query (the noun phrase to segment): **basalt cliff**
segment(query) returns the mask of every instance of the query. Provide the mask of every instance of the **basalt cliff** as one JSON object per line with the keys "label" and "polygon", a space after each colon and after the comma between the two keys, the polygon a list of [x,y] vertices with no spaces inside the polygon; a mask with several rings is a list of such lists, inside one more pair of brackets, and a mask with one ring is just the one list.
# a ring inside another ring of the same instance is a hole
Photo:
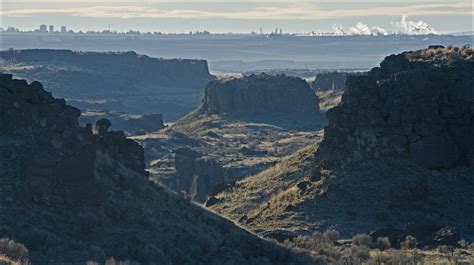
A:
{"label": "basalt cliff", "polygon": [[172,59],[154,58],[132,52],[86,52],[66,50],[31,49],[33,50],[14,50],[0,51],[0,71],[7,72],[30,81],[40,81],[48,90],[58,97],[65,98],[68,103],[83,110],[88,109],[139,115],[146,114],[160,113],[168,120],[175,120],[181,117],[199,105],[202,97],[202,89],[210,81],[216,79],[209,72],[206,60],[188,59]]}
{"label": "basalt cliff", "polygon": [[[324,164],[336,163],[341,164],[367,161],[372,159],[400,157],[407,158],[427,168],[434,169],[446,169],[458,166],[472,166],[474,162],[474,120],[473,106],[474,102],[474,76],[474,63],[469,51],[465,51],[465,58],[456,52],[440,48],[399,54],[387,57],[380,66],[371,70],[366,76],[348,76],[347,89],[340,104],[327,112],[328,125],[325,129],[325,138],[318,150],[317,158]],[[429,57],[429,52],[436,53]]]}
{"label": "basalt cliff", "polygon": [[203,108],[207,113],[214,114],[258,115],[261,114],[268,115],[277,114],[290,115],[294,114],[299,115],[313,115],[319,111],[319,101],[315,94],[309,88],[305,81],[299,78],[282,75],[275,76],[264,74],[259,75],[251,75],[240,78],[232,78],[219,80],[211,82],[207,85],[203,102]]}

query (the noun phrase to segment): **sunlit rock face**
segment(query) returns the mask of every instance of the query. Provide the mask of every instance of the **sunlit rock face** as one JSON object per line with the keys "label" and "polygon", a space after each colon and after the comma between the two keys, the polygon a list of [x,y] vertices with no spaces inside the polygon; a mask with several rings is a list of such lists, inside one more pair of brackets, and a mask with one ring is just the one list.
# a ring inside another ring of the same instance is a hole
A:
{"label": "sunlit rock face", "polygon": [[255,114],[314,114],[318,112],[319,108],[319,99],[310,88],[305,81],[299,78],[282,75],[273,76],[264,74],[258,75],[251,75],[240,78],[233,78],[217,80],[209,83],[206,88],[203,108],[209,113],[224,114],[240,114],[244,115]]}

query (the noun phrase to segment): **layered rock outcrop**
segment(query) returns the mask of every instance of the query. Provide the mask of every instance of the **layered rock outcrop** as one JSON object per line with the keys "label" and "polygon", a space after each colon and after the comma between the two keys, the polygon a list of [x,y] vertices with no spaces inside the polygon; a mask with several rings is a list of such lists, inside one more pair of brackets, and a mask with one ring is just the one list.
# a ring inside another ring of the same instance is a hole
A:
{"label": "layered rock outcrop", "polygon": [[31,50],[16,50],[0,51],[0,71],[7,72],[32,81],[37,80],[44,84],[56,97],[65,98],[68,103],[83,110],[99,110],[107,112],[119,112],[129,114],[144,114],[161,113],[168,120],[178,119],[199,105],[202,97],[202,90],[208,82],[215,79],[209,72],[206,60],[182,59],[172,59],[154,58],[132,52],[83,52],[66,50],[33,49]]}
{"label": "layered rock outcrop", "polygon": [[258,75],[251,75],[240,78],[233,78],[223,79],[211,82],[207,85],[203,102],[203,108],[207,113],[230,114],[262,114],[266,115],[277,114],[298,114],[300,115],[317,113],[319,109],[319,101],[317,97],[305,81],[299,78],[282,75],[273,76],[264,74]]}
{"label": "layered rock outcrop", "polygon": [[327,112],[328,125],[325,129],[325,138],[318,150],[317,158],[324,164],[345,164],[357,161],[361,162],[376,158],[404,157],[410,159],[427,168],[434,169],[445,169],[460,165],[467,166],[474,164],[474,116],[473,108],[474,62],[472,49],[466,47],[461,49],[434,48],[388,56],[379,67],[372,69],[367,75],[347,77],[346,90],[340,105]]}
{"label": "layered rock outcrop", "polygon": [[336,91],[344,91],[345,89],[345,85],[346,79],[349,74],[350,73],[340,72],[332,72],[328,73],[323,73],[316,75],[316,76],[315,80],[311,83],[311,87],[316,91],[329,91],[327,90]]}

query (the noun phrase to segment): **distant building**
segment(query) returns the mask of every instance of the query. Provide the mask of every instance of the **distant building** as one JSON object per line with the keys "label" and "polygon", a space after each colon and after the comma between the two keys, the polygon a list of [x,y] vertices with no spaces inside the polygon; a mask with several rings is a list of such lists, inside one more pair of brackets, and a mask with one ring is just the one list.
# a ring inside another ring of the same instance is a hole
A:
{"label": "distant building", "polygon": [[40,25],[39,32],[46,33],[47,31],[47,25]]}
{"label": "distant building", "polygon": [[54,26],[52,25],[49,26],[49,31],[50,33],[54,33]]}
{"label": "distant building", "polygon": [[66,26],[61,26],[61,33],[67,33],[67,30]]}

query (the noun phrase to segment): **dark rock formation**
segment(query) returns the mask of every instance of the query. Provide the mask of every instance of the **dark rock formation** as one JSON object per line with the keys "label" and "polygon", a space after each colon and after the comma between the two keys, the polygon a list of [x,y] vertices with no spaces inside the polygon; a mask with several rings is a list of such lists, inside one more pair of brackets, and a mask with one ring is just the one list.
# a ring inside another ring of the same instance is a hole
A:
{"label": "dark rock formation", "polygon": [[328,73],[323,73],[316,75],[316,79],[312,82],[311,87],[316,91],[326,91],[330,90],[335,91],[344,91],[345,89],[345,85],[346,79],[349,74],[350,73],[342,72],[332,72]]}
{"label": "dark rock formation", "polygon": [[55,194],[69,202],[86,201],[95,202],[100,192],[96,187],[96,162],[102,156],[108,156],[114,161],[132,170],[139,175],[148,176],[144,169],[144,149],[135,142],[126,138],[122,132],[107,132],[111,124],[109,120],[99,120],[93,130],[79,126],[77,120],[80,114],[79,110],[65,104],[65,100],[55,99],[50,94],[44,91],[41,84],[37,82],[29,84],[22,80],[12,79],[12,75],[2,74],[0,78],[1,88],[0,113],[0,134],[8,139],[21,139],[22,143],[29,146],[21,152],[25,160],[30,162],[24,165],[23,175],[28,187],[25,196],[39,200],[52,201]]}
{"label": "dark rock formation", "polygon": [[263,74],[246,76],[240,78],[230,78],[211,82],[207,85],[203,102],[203,108],[207,113],[232,114],[263,114],[267,115],[276,114],[297,114],[301,115],[306,114],[314,114],[318,112],[319,108],[319,100],[305,81],[299,78],[280,75],[274,76]]}
{"label": "dark rock formation", "polygon": [[177,190],[182,191],[193,199],[200,202],[204,202],[211,193],[216,185],[224,183],[224,170],[215,158],[203,156],[189,148],[181,148],[175,151],[176,184]]}
{"label": "dark rock formation", "polygon": [[182,191],[189,193],[193,181],[194,175],[194,166],[195,160],[201,155],[189,148],[180,148],[175,151],[174,163],[177,174],[176,175],[176,189]]}
{"label": "dark rock formation", "polygon": [[0,71],[12,73],[17,76],[25,77],[29,80],[37,80],[41,82],[55,95],[66,99],[68,103],[83,110],[90,109],[106,111],[139,114],[150,114],[150,109],[155,113],[162,113],[166,119],[178,119],[199,105],[203,89],[207,83],[215,78],[209,74],[207,62],[203,60],[171,59],[153,58],[131,52],[79,52],[68,50],[55,50],[35,49],[33,50],[16,50],[0,51],[1,60]]}
{"label": "dark rock formation", "polygon": [[136,143],[126,138],[122,132],[107,131],[111,121],[101,120],[94,126],[80,127],[77,120],[80,114],[79,110],[65,104],[64,100],[54,99],[37,81],[30,84],[23,80],[12,79],[11,75],[0,74],[0,199],[0,238],[9,238],[25,245],[28,250],[32,264],[84,264],[88,261],[104,262],[109,256],[119,260],[128,260],[132,264],[228,264],[236,261],[240,264],[260,264],[261,259],[272,264],[305,264],[302,259],[268,242],[262,240],[236,227],[232,223],[199,208],[148,182],[144,172],[143,149]]}
{"label": "dark rock formation", "polygon": [[[342,164],[374,158],[391,157],[402,157],[410,159],[427,168],[434,169],[445,169],[460,165],[474,165],[474,115],[473,111],[474,63],[471,48],[459,52],[437,51],[429,58],[430,49],[413,52],[407,52],[385,58],[380,67],[374,68],[365,76],[348,76],[346,92],[343,96],[341,104],[327,112],[328,125],[325,129],[325,138],[318,151],[318,159],[324,164],[338,163]],[[460,54],[466,54],[464,58]]]}
{"label": "dark rock formation", "polygon": [[135,135],[140,133],[153,132],[157,131],[165,127],[163,120],[163,116],[160,114],[154,114],[132,115],[121,113],[107,112],[87,111],[79,117],[79,121],[81,124],[94,123],[98,120],[104,118],[109,120],[112,124],[110,128],[112,130],[116,130],[123,131],[129,134]]}

